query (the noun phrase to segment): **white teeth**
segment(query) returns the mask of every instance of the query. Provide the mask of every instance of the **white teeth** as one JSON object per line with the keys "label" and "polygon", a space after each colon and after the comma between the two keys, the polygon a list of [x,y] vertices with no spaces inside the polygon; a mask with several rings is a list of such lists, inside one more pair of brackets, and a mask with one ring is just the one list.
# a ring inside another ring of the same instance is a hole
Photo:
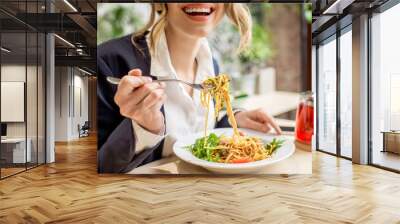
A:
{"label": "white teeth", "polygon": [[211,12],[211,8],[186,8],[183,10],[187,13],[198,12],[205,13],[209,13]]}

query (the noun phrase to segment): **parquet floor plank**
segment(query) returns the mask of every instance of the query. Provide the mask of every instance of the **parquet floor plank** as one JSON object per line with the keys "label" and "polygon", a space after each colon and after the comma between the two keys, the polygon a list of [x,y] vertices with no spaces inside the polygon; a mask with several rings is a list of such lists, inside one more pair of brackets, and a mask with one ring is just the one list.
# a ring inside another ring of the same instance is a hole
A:
{"label": "parquet floor plank", "polygon": [[165,223],[343,223],[400,223],[400,175],[372,167],[352,164],[351,162],[318,152],[313,153],[313,175],[235,176],[231,177],[199,176],[182,177],[152,176],[104,175],[97,174],[96,161],[96,138],[90,137],[75,142],[56,144],[56,163],[42,166],[0,181],[0,223]]}

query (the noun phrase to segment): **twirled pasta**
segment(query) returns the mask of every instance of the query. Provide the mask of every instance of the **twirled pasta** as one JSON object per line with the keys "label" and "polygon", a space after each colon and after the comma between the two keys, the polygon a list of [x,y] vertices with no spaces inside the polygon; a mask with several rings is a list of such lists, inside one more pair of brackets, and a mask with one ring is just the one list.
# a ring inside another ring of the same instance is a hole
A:
{"label": "twirled pasta", "polygon": [[216,77],[206,79],[203,83],[204,88],[201,93],[201,100],[202,104],[206,109],[206,120],[204,134],[204,148],[207,148],[207,128],[209,109],[211,97],[213,97],[215,102],[215,113],[216,119],[219,115],[219,112],[226,106],[227,115],[234,132],[232,137],[225,136],[221,136],[218,144],[213,148],[209,159],[216,162],[233,163],[242,163],[260,160],[270,157],[273,152],[276,148],[274,147],[280,147],[281,142],[274,142],[279,144],[273,144],[274,149],[268,149],[269,146],[264,144],[261,139],[256,137],[242,136],[238,130],[236,121],[232,110],[229,92],[229,79],[227,75],[223,74]]}
{"label": "twirled pasta", "polygon": [[201,100],[202,104],[206,109],[207,112],[205,128],[205,136],[207,132],[208,115],[209,109],[209,103],[212,96],[215,101],[215,117],[218,118],[220,112],[226,104],[227,116],[228,114],[228,119],[234,130],[234,135],[239,136],[239,132],[237,126],[236,120],[235,120],[231,104],[229,92],[229,78],[226,74],[221,74],[215,77],[206,79],[202,84],[205,88],[201,91]]}

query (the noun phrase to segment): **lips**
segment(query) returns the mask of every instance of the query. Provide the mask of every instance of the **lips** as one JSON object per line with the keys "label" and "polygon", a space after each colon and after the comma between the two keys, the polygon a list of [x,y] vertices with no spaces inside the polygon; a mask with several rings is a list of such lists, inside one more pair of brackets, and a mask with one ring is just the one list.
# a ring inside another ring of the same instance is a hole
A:
{"label": "lips", "polygon": [[183,12],[189,16],[193,18],[197,18],[198,19],[202,18],[204,20],[214,12],[214,8],[210,6],[202,4],[194,4],[190,5],[187,5],[182,8]]}

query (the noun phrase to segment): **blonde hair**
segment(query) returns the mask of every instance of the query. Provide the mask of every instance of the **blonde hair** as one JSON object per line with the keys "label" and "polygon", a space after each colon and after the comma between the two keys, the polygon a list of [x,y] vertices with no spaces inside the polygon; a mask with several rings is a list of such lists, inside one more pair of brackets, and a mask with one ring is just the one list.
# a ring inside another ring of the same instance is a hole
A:
{"label": "blonde hair", "polygon": [[[225,13],[238,30],[240,37],[240,41],[238,49],[237,49],[239,53],[243,51],[247,48],[251,41],[251,37],[252,23],[251,16],[249,10],[247,6],[241,3],[224,3]],[[155,53],[155,48],[161,36],[162,31],[164,30],[167,24],[167,7],[166,3],[151,3],[151,11],[150,18],[147,24],[141,29],[136,32],[132,35],[132,42],[136,47],[135,39],[138,37],[143,35],[150,30],[150,41],[149,45],[152,53]]]}

